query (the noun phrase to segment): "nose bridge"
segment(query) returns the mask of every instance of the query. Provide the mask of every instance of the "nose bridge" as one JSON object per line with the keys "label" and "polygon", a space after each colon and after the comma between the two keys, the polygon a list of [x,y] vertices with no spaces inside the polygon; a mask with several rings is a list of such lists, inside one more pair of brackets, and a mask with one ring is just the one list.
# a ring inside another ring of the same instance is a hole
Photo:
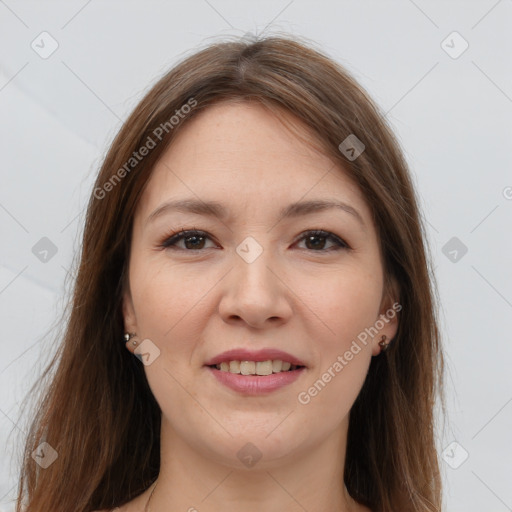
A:
{"label": "nose bridge", "polygon": [[266,288],[272,285],[272,281],[269,277],[274,275],[269,268],[276,266],[275,258],[272,258],[272,252],[268,245],[264,247],[263,237],[259,236],[259,242],[255,237],[249,235],[243,239],[241,243],[236,247],[235,270],[237,281],[246,287],[253,288],[253,286]]}
{"label": "nose bridge", "polygon": [[247,236],[235,249],[236,253],[234,258],[232,271],[220,305],[221,313],[227,318],[236,316],[241,318],[253,326],[261,324],[269,318],[287,318],[291,312],[291,308],[286,298],[286,287],[277,276],[279,267],[278,258],[273,257],[271,249],[262,245],[254,236]]}

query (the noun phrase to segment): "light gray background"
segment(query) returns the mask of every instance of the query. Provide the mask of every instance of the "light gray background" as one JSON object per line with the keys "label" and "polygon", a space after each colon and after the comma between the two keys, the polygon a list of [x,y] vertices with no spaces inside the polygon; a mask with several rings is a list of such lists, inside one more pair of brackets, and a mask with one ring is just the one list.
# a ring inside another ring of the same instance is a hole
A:
{"label": "light gray background", "polygon": [[[66,297],[65,279],[73,264],[73,254],[79,248],[84,208],[107,146],[125,118],[150,85],[182,55],[223,35],[283,31],[311,38],[333,58],[347,67],[384,110],[405,150],[422,201],[442,303],[442,327],[448,362],[447,385],[449,413],[447,430],[439,432],[439,451],[443,456],[446,511],[512,511],[512,450],[511,446],[512,404],[510,322],[512,315],[511,225],[512,211],[511,133],[512,97],[512,0],[450,1],[405,0],[387,1],[258,1],[196,0],[175,2],[74,0],[63,2],[0,1],[0,122],[1,160],[0,217],[1,235],[0,280],[1,335],[0,398],[0,511],[9,511],[18,475],[16,461],[27,419],[20,419],[19,405],[38,372],[54,352],[51,326],[57,321]],[[42,237],[49,237],[59,251],[44,263],[31,250]],[[45,60],[30,45],[50,48],[50,39],[40,40],[45,30],[58,42],[58,50]],[[455,236],[468,251],[446,244]],[[459,56],[465,42],[451,32],[456,31],[470,46]]]}

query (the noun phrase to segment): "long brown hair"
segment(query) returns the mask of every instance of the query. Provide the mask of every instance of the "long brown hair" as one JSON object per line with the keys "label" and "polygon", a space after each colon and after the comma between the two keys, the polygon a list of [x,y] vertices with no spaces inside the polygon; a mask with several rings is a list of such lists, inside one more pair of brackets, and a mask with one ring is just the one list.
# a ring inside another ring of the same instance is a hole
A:
{"label": "long brown hair", "polygon": [[[401,309],[398,330],[388,350],[372,360],[365,383],[350,412],[344,480],[350,495],[376,512],[440,511],[442,498],[441,479],[435,441],[435,403],[438,396],[445,411],[443,391],[443,356],[438,327],[436,286],[430,268],[425,228],[420,214],[417,198],[401,148],[378,107],[344,68],[300,38],[275,36],[257,40],[240,39],[216,42],[183,59],[151,88],[122,126],[105,157],[88,204],[80,258],[62,345],[40,379],[49,377],[46,384],[35,383],[41,394],[24,446],[16,512],[88,512],[122,505],[146,490],[158,476],[160,460],[160,427],[161,411],[150,390],[141,361],[125,349],[121,302],[126,280],[133,214],[156,161],[175,135],[195,115],[215,103],[228,100],[255,101],[277,113],[288,111],[310,128],[315,143],[357,183],[370,206],[382,250],[387,286],[393,277],[397,284]],[[31,455],[45,441],[59,454],[56,460],[43,470]],[[338,147],[350,135],[355,135],[366,147],[357,159],[348,159]],[[141,147],[150,148],[142,158]]]}

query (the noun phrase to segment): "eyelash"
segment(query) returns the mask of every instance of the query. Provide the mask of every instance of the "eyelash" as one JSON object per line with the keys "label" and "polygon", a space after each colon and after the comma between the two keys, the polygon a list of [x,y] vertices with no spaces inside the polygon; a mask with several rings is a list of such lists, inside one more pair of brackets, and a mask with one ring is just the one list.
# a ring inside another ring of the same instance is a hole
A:
{"label": "eyelash", "polygon": [[[166,236],[163,241],[159,244],[159,248],[165,249],[180,250],[191,253],[204,251],[206,249],[188,249],[176,248],[176,243],[188,237],[195,236],[210,238],[206,232],[194,229],[190,230],[181,230],[176,233],[172,233]],[[326,249],[314,250],[310,249],[309,252],[320,253],[325,253],[333,251],[345,250],[349,250],[350,246],[342,239],[336,235],[330,232],[322,230],[309,230],[302,234],[302,236],[293,243],[302,241],[312,236],[325,238],[334,242],[339,247],[334,249]]]}

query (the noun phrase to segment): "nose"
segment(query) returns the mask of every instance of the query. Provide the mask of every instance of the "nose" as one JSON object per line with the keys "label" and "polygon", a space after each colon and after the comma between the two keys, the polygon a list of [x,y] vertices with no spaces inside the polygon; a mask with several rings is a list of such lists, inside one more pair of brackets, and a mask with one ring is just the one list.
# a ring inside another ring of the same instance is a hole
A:
{"label": "nose", "polygon": [[235,253],[233,267],[223,281],[223,291],[219,306],[219,312],[226,323],[244,323],[254,328],[263,328],[268,325],[276,326],[289,320],[293,312],[291,302],[293,295],[288,282],[289,278],[279,265],[277,261],[271,258],[270,251],[264,251],[253,261],[247,260]]}

